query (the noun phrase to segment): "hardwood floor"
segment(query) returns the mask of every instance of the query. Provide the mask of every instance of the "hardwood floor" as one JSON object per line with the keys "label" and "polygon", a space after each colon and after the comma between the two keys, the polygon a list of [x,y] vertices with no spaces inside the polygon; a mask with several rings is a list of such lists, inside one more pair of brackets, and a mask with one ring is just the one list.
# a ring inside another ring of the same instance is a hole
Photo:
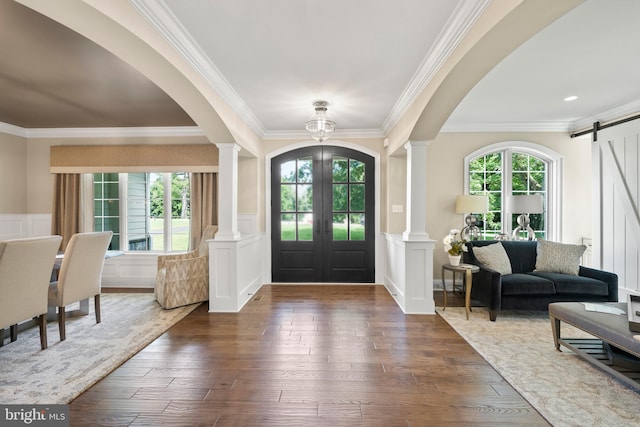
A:
{"label": "hardwood floor", "polygon": [[[546,421],[438,315],[404,315],[383,286],[303,286],[267,285],[237,314],[209,314],[206,303],[70,404],[71,425],[105,425],[156,426],[160,425],[257,426],[324,426],[549,425]],[[448,306],[462,305],[461,293],[449,293]],[[436,303],[441,304],[441,292],[435,291]]]}

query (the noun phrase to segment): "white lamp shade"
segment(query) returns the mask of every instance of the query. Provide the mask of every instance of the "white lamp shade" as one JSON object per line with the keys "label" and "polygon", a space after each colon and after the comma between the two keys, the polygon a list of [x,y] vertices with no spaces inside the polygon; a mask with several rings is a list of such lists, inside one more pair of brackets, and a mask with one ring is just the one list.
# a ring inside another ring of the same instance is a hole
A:
{"label": "white lamp shade", "polygon": [[507,212],[520,214],[543,213],[543,197],[539,194],[531,194],[529,195],[519,195],[507,197],[506,204],[506,208]]}
{"label": "white lamp shade", "polygon": [[488,212],[488,196],[484,195],[459,195],[456,200],[456,207],[455,209],[457,214],[474,213],[484,213]]}

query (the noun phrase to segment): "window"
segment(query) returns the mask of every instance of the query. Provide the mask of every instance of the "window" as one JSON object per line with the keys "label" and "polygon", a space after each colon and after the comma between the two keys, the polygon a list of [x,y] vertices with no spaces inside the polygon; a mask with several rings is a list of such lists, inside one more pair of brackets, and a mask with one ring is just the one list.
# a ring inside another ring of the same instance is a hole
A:
{"label": "window", "polygon": [[188,173],[141,173],[93,173],[94,205],[94,231],[112,230],[114,234],[110,248],[128,251],[152,251],[157,252],[186,251],[189,247],[190,213],[190,177]]}
{"label": "window", "polygon": [[523,212],[506,213],[505,208],[506,195],[540,194],[543,199],[543,213],[530,213],[531,226],[535,231],[536,237],[556,241],[560,234],[559,225],[559,196],[561,169],[561,157],[542,146],[523,142],[498,143],[475,152],[465,158],[466,191],[470,194],[486,194],[489,198],[489,212],[483,215],[479,225],[485,239],[495,239],[500,232],[510,236],[517,223],[517,216]]}

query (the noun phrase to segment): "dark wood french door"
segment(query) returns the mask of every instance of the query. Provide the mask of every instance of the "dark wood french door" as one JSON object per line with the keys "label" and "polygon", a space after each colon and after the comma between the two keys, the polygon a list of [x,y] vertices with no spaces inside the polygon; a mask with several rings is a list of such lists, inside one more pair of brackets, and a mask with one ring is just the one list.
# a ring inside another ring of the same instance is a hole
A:
{"label": "dark wood french door", "polygon": [[340,147],[323,146],[299,149],[281,155],[272,159],[271,193],[272,197],[272,281],[277,282],[373,282],[375,277],[374,158],[363,153]]}

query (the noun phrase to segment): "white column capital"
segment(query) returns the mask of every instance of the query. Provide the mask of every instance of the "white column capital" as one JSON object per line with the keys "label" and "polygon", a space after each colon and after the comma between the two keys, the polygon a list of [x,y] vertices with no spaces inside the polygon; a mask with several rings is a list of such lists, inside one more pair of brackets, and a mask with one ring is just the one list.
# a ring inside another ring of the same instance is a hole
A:
{"label": "white column capital", "polygon": [[428,146],[429,142],[430,141],[422,140],[418,141],[414,140],[409,140],[404,144],[404,148],[408,150],[412,147],[424,147]]}
{"label": "white column capital", "polygon": [[229,150],[231,149],[237,151],[235,152],[240,152],[242,149],[242,147],[236,143],[215,143],[216,147],[220,150]]}

